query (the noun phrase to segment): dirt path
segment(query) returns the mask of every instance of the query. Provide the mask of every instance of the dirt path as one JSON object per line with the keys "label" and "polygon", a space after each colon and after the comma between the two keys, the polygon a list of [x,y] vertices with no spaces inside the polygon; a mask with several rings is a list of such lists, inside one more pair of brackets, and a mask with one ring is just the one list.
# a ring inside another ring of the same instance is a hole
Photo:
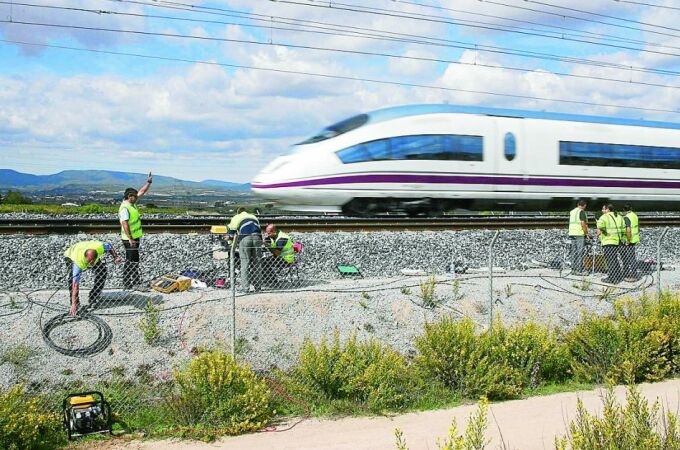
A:
{"label": "dirt path", "polygon": [[[453,416],[457,419],[459,427],[464,427],[467,419],[475,410],[476,405],[466,405],[449,409],[401,415],[390,418],[349,418],[338,420],[308,420],[285,432],[265,432],[229,438],[210,444],[180,441],[159,441],[119,443],[110,443],[103,448],[121,448],[129,450],[175,450],[184,449],[199,450],[226,449],[231,450],[282,449],[395,449],[394,429],[402,429],[409,449],[437,449],[436,440],[445,436]],[[490,428],[486,435],[492,440],[489,449],[498,449],[501,442],[500,430],[508,449],[554,449],[554,437],[565,433],[566,425],[575,415],[577,398],[581,397],[587,410],[593,412],[601,412],[600,390],[561,394],[504,402],[491,405]],[[660,383],[639,385],[642,392],[651,402],[659,397],[665,409],[677,412],[680,406],[680,379]],[[618,387],[615,392],[620,401],[625,400],[625,387]]]}

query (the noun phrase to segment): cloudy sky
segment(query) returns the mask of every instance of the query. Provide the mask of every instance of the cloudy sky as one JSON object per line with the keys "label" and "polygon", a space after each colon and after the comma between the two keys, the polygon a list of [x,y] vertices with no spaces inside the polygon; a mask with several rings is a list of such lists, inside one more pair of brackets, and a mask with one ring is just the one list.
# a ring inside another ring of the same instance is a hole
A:
{"label": "cloudy sky", "polygon": [[0,0],[0,167],[42,175],[69,169],[101,169],[155,173],[191,180],[217,179],[247,183],[269,160],[322,127],[359,112],[403,104],[447,103],[680,122],[680,6],[674,0],[496,0],[234,0],[210,1],[188,0]]}

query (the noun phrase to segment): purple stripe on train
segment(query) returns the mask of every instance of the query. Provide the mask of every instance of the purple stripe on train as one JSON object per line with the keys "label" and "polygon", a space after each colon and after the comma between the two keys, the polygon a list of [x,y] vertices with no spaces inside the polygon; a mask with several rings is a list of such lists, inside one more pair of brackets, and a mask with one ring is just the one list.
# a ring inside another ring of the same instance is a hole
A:
{"label": "purple stripe on train", "polygon": [[668,181],[617,179],[619,180],[605,179],[546,178],[542,177],[515,177],[467,176],[396,174],[365,174],[361,175],[352,175],[269,184],[253,184],[251,188],[260,189],[267,189],[291,187],[301,187],[343,184],[379,183],[418,183],[441,184],[467,184],[541,186],[590,187],[639,188],[680,189],[680,182]]}

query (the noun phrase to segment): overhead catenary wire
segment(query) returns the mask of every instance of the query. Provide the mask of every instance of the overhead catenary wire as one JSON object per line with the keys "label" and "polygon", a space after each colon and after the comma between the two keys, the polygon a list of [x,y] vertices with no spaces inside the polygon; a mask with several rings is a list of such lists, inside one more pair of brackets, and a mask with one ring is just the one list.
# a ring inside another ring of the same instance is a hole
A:
{"label": "overhead catenary wire", "polygon": [[[319,4],[315,3],[304,3],[300,1],[288,0],[276,0],[276,2],[302,6],[369,14],[434,23],[453,25],[491,31],[503,31],[510,33],[529,36],[546,38],[612,48],[664,55],[668,53],[644,48],[638,48],[608,43],[600,43],[591,40],[562,36],[555,36],[538,32],[505,29],[492,25],[472,25],[440,16],[422,15],[409,14],[383,8],[375,8],[335,2]],[[674,34],[637,29],[637,28],[614,24],[608,25],[631,29],[637,31],[643,31],[675,38],[680,38],[680,34]],[[496,3],[489,0],[489,3]]]}
{"label": "overhead catenary wire", "polygon": [[[446,7],[439,5],[425,3],[421,3],[405,0],[392,0],[398,3],[433,9],[491,18],[505,21],[530,24],[540,26],[549,29],[553,28],[562,32],[577,33],[600,38],[606,40],[612,40],[635,43],[646,44],[646,42],[628,37],[618,36],[584,30],[578,30],[574,28],[525,20],[511,18],[498,15],[487,14],[459,9]],[[667,47],[665,44],[652,44],[655,46]]]}
{"label": "overhead catenary wire", "polygon": [[158,60],[236,68],[284,74],[301,75],[320,78],[360,82],[414,88],[419,88],[449,92],[458,92],[521,99],[552,102],[608,108],[616,108],[629,110],[680,114],[680,110],[660,108],[640,107],[618,104],[601,103],[585,101],[514,94],[440,86],[364,77],[359,77],[304,71],[228,63],[146,54],[74,47],[67,46],[6,39],[0,39],[0,42],[5,42],[30,46],[34,46],[64,50],[95,53]]}
{"label": "overhead catenary wire", "polygon": [[[245,18],[249,20],[267,22],[267,26],[260,26],[264,29],[272,28],[271,23],[281,23],[327,30],[341,31],[345,29],[356,30],[356,36],[368,39],[376,39],[441,47],[465,49],[480,52],[491,53],[550,61],[557,61],[569,64],[623,69],[629,71],[652,73],[663,75],[680,75],[679,71],[657,68],[651,68],[563,55],[475,43],[435,37],[404,33],[378,29],[326,22],[276,16],[269,16],[247,12],[242,12],[221,8],[201,6],[168,1],[149,3],[136,0],[101,0],[112,2],[133,4],[175,10],[187,11],[220,16]],[[316,31],[300,29],[295,31],[312,33]],[[668,48],[680,49],[680,47],[664,46]],[[649,45],[653,46],[656,44],[644,42]],[[326,34],[339,35],[334,33],[319,33]],[[185,6],[171,6],[173,5],[187,5]]]}
{"label": "overhead catenary wire", "polygon": [[[280,46],[296,49],[309,50],[366,56],[374,56],[434,63],[442,63],[473,67],[482,67],[488,69],[524,72],[546,76],[559,76],[573,78],[638,85],[668,89],[680,89],[680,86],[640,81],[629,79],[612,78],[601,76],[578,74],[554,71],[538,71],[521,67],[486,64],[479,62],[465,62],[450,59],[404,55],[382,52],[356,50],[278,42],[263,42],[251,39],[243,39],[206,36],[199,36],[175,33],[168,33],[139,30],[120,29],[36,22],[29,22],[13,20],[12,24],[76,29],[90,31],[98,31],[170,38],[191,39],[204,41],[233,42],[255,45]],[[10,23],[0,19],[0,23]]]}
{"label": "overhead catenary wire", "polygon": [[612,0],[615,2],[619,3],[623,3],[649,7],[680,11],[680,7],[671,6],[665,5],[653,4],[653,3],[637,1],[629,0]]}

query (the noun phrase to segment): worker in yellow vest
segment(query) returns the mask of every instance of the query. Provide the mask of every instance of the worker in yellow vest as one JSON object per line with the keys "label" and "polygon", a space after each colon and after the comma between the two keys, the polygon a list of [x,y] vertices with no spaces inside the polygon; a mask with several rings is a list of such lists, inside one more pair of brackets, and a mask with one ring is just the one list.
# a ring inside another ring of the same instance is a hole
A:
{"label": "worker in yellow vest", "polygon": [[119,208],[119,219],[121,226],[121,230],[120,235],[125,248],[126,260],[123,272],[123,284],[126,289],[132,289],[134,285],[141,284],[141,279],[139,267],[140,259],[140,250],[141,238],[143,234],[140,216],[137,206],[137,202],[148,190],[153,180],[151,172],[149,172],[146,183],[138,190],[131,188],[127,188],[124,193],[124,199]]}
{"label": "worker in yellow vest", "polygon": [[569,235],[571,242],[571,255],[572,274],[577,275],[583,275],[583,259],[585,255],[585,242],[590,238],[588,231],[586,210],[587,206],[587,202],[581,199],[577,204],[576,208],[570,211],[569,226]]}
{"label": "worker in yellow vest", "polygon": [[265,246],[271,253],[273,257],[263,259],[265,278],[273,279],[276,275],[275,272],[285,268],[285,267],[295,263],[296,255],[294,248],[294,243],[291,237],[282,231],[278,230],[275,224],[269,224],[265,229],[265,236],[264,240]]}
{"label": "worker in yellow vest", "polygon": [[625,226],[624,239],[624,243],[621,249],[621,253],[623,264],[624,281],[631,282],[637,281],[638,277],[637,270],[636,245],[640,243],[639,226],[639,220],[637,216],[630,205],[625,205],[622,210],[624,215],[623,217]]}
{"label": "worker in yellow vest", "polygon": [[607,204],[602,207],[602,215],[597,221],[597,235],[602,246],[607,266],[607,270],[608,276],[601,280],[606,283],[617,284],[622,281],[622,272],[619,260],[619,254],[618,250],[621,239],[619,222],[614,213],[613,205]]}
{"label": "worker in yellow vest", "polygon": [[259,291],[261,288],[261,269],[262,249],[263,241],[259,221],[256,216],[248,212],[242,207],[237,208],[237,214],[233,216],[227,228],[227,236],[229,244],[234,246],[234,239],[238,244],[239,254],[241,266],[241,292],[246,293],[250,291],[251,283],[253,291]]}
{"label": "worker in yellow vest", "polygon": [[101,262],[101,258],[106,251],[114,257],[114,263],[118,264],[123,261],[117,254],[114,248],[108,243],[92,240],[77,243],[69,247],[64,253],[65,261],[68,273],[68,285],[71,301],[70,316],[76,316],[79,305],[79,289],[82,272],[92,269],[95,275],[94,285],[89,294],[89,304],[94,305],[99,298],[105,284],[107,273],[106,265]]}

